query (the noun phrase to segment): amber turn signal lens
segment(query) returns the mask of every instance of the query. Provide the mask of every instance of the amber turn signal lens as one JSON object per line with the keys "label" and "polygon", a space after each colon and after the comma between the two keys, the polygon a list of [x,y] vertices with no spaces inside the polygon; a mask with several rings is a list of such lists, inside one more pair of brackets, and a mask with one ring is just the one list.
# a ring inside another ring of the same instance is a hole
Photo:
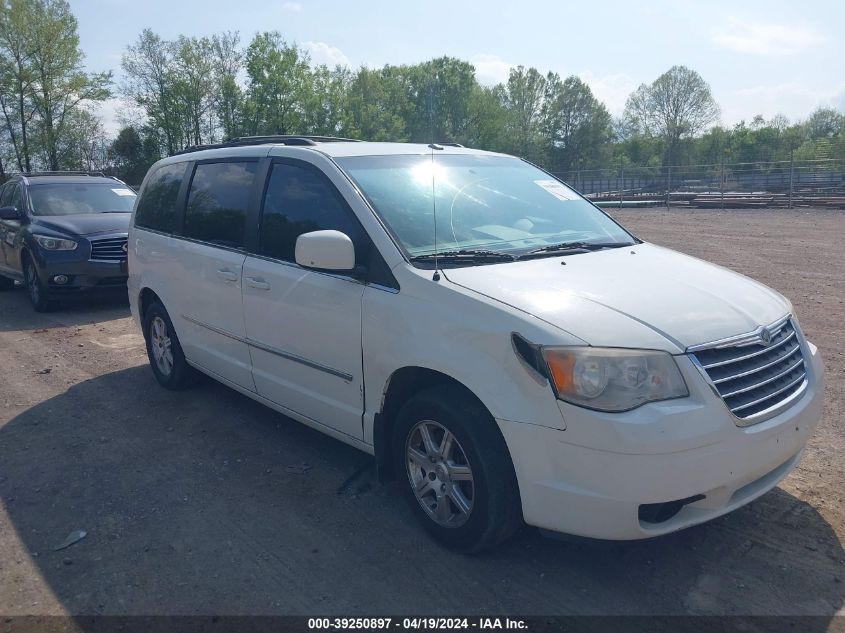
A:
{"label": "amber turn signal lens", "polygon": [[575,355],[566,350],[546,350],[545,357],[553,383],[558,394],[565,393],[569,393],[574,391],[573,373],[576,360]]}

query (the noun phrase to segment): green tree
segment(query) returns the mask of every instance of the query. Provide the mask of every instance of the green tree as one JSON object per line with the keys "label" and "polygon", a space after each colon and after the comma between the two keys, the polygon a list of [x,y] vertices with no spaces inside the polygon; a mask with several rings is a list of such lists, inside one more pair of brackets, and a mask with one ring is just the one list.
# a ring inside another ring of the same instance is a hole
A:
{"label": "green tree", "polygon": [[625,115],[631,125],[642,133],[654,135],[662,139],[665,147],[664,164],[672,164],[672,160],[677,160],[682,139],[694,137],[719,118],[719,108],[712,96],[710,88],[697,72],[683,66],[674,66],[649,85],[643,84],[628,98],[625,108]]}
{"label": "green tree", "polygon": [[213,55],[213,44],[209,38],[191,38],[180,36],[174,44],[172,79],[173,105],[181,125],[181,137],[183,145],[200,145],[215,140],[217,126],[215,109],[217,89]]}
{"label": "green tree", "polygon": [[149,167],[160,158],[158,151],[160,143],[151,129],[141,129],[131,126],[126,126],[121,129],[108,148],[108,156],[113,171],[116,176],[131,185],[139,186]]}
{"label": "green tree", "polygon": [[248,129],[250,134],[281,134],[302,133],[305,116],[303,106],[310,88],[310,69],[307,56],[295,46],[288,45],[278,32],[258,33],[246,49],[245,62],[248,79],[247,96],[250,102]]}
{"label": "green tree", "polygon": [[543,101],[546,88],[546,79],[534,68],[525,69],[522,65],[511,69],[507,83],[499,87],[500,98],[508,113],[506,127],[507,136],[510,140],[508,150],[542,163],[544,157],[541,124]]}
{"label": "green tree", "polygon": [[347,109],[347,100],[352,77],[350,71],[343,67],[338,67],[332,70],[323,65],[314,69],[311,75],[305,95],[304,108],[303,132],[316,135],[343,136],[348,122]]}
{"label": "green tree", "polygon": [[243,123],[243,115],[244,99],[243,92],[238,82],[238,76],[243,64],[243,54],[239,47],[240,38],[238,32],[228,32],[212,36],[211,41],[213,53],[213,62],[216,85],[216,106],[217,116],[219,120],[223,139],[230,139],[241,135]]}
{"label": "green tree", "polygon": [[461,60],[447,57],[442,57],[421,64],[399,67],[405,78],[409,107],[405,114],[407,128],[411,140],[415,142],[428,142],[437,141],[466,143],[475,122],[471,97],[477,86],[473,66]]}
{"label": "green tree", "polygon": [[30,38],[31,34],[31,3],[27,0],[3,0],[0,4],[0,108],[3,114],[5,129],[14,152],[18,168],[22,171],[31,171],[31,154],[29,138],[30,124],[35,114],[31,96],[34,79],[34,70],[32,66]]}
{"label": "green tree", "polygon": [[[103,170],[108,164],[108,152],[109,142],[101,120],[89,111],[83,109],[79,109],[68,113],[65,122],[65,130],[58,138],[56,149],[59,164],[62,168],[95,171]],[[46,154],[43,162],[48,162],[49,158]]]}
{"label": "green tree", "polygon": [[64,134],[72,127],[72,122],[86,117],[81,114],[87,104],[105,100],[110,96],[111,72],[90,74],[83,71],[84,55],[80,47],[76,21],[66,0],[30,0],[29,31],[30,60],[33,77],[31,97],[34,111],[38,117],[38,130],[46,161],[51,171],[60,169],[60,150]]}
{"label": "green tree", "polygon": [[125,97],[143,111],[149,126],[160,133],[162,144],[167,154],[172,154],[180,148],[181,126],[176,108],[173,46],[149,29],[145,29],[133,45],[128,46],[122,58],[121,65],[125,74],[125,81],[122,90]]}
{"label": "green tree", "polygon": [[826,138],[830,139],[845,133],[845,116],[832,108],[819,107],[809,117],[803,126],[808,137],[812,140]]}
{"label": "green tree", "polygon": [[568,171],[577,165],[591,167],[600,165],[603,150],[612,136],[611,117],[605,106],[594,97],[588,85],[574,75],[563,80],[555,73],[549,73],[546,80],[546,87],[541,114],[541,130],[550,167],[555,170]]}
{"label": "green tree", "polygon": [[407,93],[402,84],[396,67],[387,66],[378,70],[362,67],[356,72],[349,85],[347,101],[347,122],[345,128],[349,136],[372,141],[408,141],[409,135],[404,115],[410,107]]}

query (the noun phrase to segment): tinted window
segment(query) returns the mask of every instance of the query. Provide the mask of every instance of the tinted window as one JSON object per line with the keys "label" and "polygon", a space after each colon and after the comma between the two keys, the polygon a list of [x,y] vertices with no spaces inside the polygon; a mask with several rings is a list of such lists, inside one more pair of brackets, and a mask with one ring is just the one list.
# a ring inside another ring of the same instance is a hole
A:
{"label": "tinted window", "polygon": [[124,185],[116,181],[112,183],[66,183],[32,184],[29,189],[30,201],[32,212],[38,216],[56,216],[80,214],[111,213],[130,213],[137,195]]}
{"label": "tinted window", "polygon": [[9,199],[10,191],[12,184],[6,184],[1,186],[0,187],[0,207],[7,206],[7,200]]}
{"label": "tinted window", "polygon": [[297,237],[304,233],[319,230],[338,230],[348,235],[356,244],[356,252],[361,243],[359,225],[332,185],[317,169],[284,164],[275,164],[272,169],[264,201],[260,234],[259,252],[264,255],[288,261],[295,261],[295,246]]}
{"label": "tinted window", "polygon": [[201,164],[197,165],[191,185],[185,219],[185,236],[222,245],[239,248],[243,246],[245,222],[249,197],[257,166],[257,162],[226,162]]}
{"label": "tinted window", "polygon": [[16,207],[19,211],[22,210],[21,197],[21,189],[19,185],[15,184],[11,184],[6,192],[3,193],[3,199],[2,206],[11,206]]}
{"label": "tinted window", "polygon": [[186,167],[185,163],[177,163],[161,167],[151,176],[144,190],[136,212],[135,221],[136,226],[148,228],[170,233],[175,229],[176,203]]}

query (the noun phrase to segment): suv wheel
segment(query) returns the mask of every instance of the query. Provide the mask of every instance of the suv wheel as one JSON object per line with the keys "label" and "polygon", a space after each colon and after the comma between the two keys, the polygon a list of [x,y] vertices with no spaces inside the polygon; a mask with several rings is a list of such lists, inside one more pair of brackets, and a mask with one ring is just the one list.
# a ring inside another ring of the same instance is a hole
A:
{"label": "suv wheel", "polygon": [[36,312],[47,312],[55,308],[55,302],[46,298],[46,290],[41,282],[36,267],[28,257],[24,262],[24,278],[29,298],[33,307]]}
{"label": "suv wheel", "polygon": [[199,373],[187,363],[179,341],[167,311],[160,302],[156,301],[149,306],[144,316],[144,333],[150,366],[158,382],[167,389],[178,390],[188,388],[196,383]]}
{"label": "suv wheel", "polygon": [[521,504],[513,465],[503,438],[490,414],[480,403],[459,387],[450,385],[431,388],[412,397],[402,408],[397,417],[394,438],[395,471],[403,483],[411,507],[426,529],[442,544],[451,549],[467,553],[474,553],[493,547],[511,536],[522,524]]}

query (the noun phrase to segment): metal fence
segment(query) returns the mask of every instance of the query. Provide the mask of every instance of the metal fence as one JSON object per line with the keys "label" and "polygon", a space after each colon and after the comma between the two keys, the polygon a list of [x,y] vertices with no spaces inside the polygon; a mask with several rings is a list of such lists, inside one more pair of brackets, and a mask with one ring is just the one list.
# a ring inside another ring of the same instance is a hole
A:
{"label": "metal fence", "polygon": [[655,167],[622,167],[573,171],[554,174],[601,206],[631,206],[686,205],[700,207],[753,207],[776,206],[788,207],[807,206],[826,206],[845,209],[845,160],[839,159],[822,160],[790,160],[784,161]]}

